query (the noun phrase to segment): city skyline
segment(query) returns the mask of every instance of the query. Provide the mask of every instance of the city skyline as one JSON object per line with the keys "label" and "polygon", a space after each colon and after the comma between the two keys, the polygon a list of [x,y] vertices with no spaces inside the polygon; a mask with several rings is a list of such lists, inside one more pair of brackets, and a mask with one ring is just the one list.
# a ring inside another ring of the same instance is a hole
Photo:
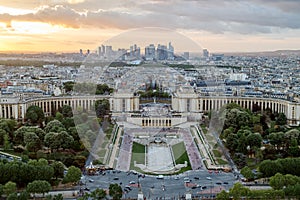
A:
{"label": "city skyline", "polygon": [[214,1],[193,1],[175,0],[171,1],[149,0],[138,2],[129,0],[125,1],[112,1],[81,0],[25,1],[6,1],[0,0],[0,40],[1,44],[0,51],[23,52],[75,52],[77,48],[88,49],[96,49],[98,45],[112,38],[129,31],[145,27],[156,27],[165,28],[180,33],[194,41],[200,46],[213,52],[252,52],[282,50],[298,50],[300,28],[299,2],[293,0],[281,1],[264,1],[260,0],[250,1],[236,1],[228,0],[221,3]]}

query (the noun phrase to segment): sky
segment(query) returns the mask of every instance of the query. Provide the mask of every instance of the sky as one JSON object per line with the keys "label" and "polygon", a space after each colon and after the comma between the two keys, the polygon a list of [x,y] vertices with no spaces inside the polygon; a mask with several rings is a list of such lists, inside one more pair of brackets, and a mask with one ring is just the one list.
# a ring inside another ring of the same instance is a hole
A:
{"label": "sky", "polygon": [[[132,39],[142,40],[136,36],[129,39],[123,35],[143,34],[139,30],[149,31],[148,27],[158,27],[158,30],[169,30],[193,41],[202,48],[206,48],[211,52],[249,52],[299,49],[300,39],[300,2],[296,0],[169,0],[53,0],[0,0],[0,52],[8,51],[13,52],[77,52],[81,49],[96,49],[98,45],[112,40],[116,46],[116,41],[123,41],[119,44],[123,49],[127,45],[131,45]],[[157,31],[151,39],[155,45],[161,36],[171,40],[168,34],[163,34],[164,31]],[[174,50],[185,50],[179,44]],[[176,38],[185,44],[185,39]]]}

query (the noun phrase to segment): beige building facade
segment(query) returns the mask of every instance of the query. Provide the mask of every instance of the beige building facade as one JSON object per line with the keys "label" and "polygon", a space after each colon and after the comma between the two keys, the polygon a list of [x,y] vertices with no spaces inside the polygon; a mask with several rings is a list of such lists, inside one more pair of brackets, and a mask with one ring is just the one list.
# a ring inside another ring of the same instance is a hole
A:
{"label": "beige building facade", "polygon": [[[124,91],[120,92],[116,92],[111,95],[78,96],[45,97],[39,98],[38,97],[27,99],[23,98],[20,96],[10,97],[0,96],[0,118],[11,118],[20,120],[24,120],[26,111],[29,106],[33,105],[41,107],[46,115],[48,116],[52,114],[64,105],[69,105],[74,109],[80,108],[87,111],[94,110],[93,106],[97,100],[108,99],[110,103],[110,109],[112,113],[112,116],[118,116],[125,115],[130,117],[132,113],[136,113],[139,112],[140,105],[139,96],[132,92],[128,91]],[[300,125],[300,104],[296,102],[293,102],[281,99],[263,98],[227,96],[200,96],[189,89],[184,90],[177,90],[172,97],[172,110],[178,113],[184,118],[213,110],[218,110],[227,103],[236,103],[245,108],[252,110],[254,107],[263,110],[270,109],[274,112],[283,113],[287,116],[289,126],[290,125],[296,126]],[[182,122],[182,119],[178,119],[176,117],[170,122],[168,118],[162,119],[158,118],[152,121],[147,118],[137,118],[132,117],[132,122],[136,121],[140,126],[170,126]]]}

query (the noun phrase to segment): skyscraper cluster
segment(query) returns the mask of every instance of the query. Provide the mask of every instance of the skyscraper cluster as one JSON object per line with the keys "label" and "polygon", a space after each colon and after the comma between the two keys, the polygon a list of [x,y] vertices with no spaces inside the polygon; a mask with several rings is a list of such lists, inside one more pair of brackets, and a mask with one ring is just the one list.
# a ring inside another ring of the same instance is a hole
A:
{"label": "skyscraper cluster", "polygon": [[157,48],[156,49],[154,44],[150,44],[150,45],[145,47],[145,59],[148,60],[156,60],[154,59],[161,60],[174,60],[174,48],[171,44],[171,42],[170,41],[168,47],[165,45],[158,44]]}
{"label": "skyscraper cluster", "polygon": [[113,56],[114,52],[112,49],[112,46],[106,46],[102,45],[98,47],[98,52],[97,50],[98,56],[109,57]]}
{"label": "skyscraper cluster", "polygon": [[[149,61],[154,60],[175,60],[174,49],[174,48],[171,43],[170,41],[168,45],[158,44],[157,47],[153,44],[149,44],[149,45],[145,47],[145,51],[143,56],[140,50],[142,49],[136,45],[138,44],[134,44],[127,49],[123,49],[113,50],[112,46],[106,45],[102,45],[98,47],[96,52],[98,52],[93,56],[97,56],[105,59],[109,59],[113,58],[121,60],[139,60],[143,58],[144,59]],[[82,56],[86,56],[90,54],[90,52],[88,49],[86,54],[83,54],[83,52],[81,48],[80,51],[80,55]]]}

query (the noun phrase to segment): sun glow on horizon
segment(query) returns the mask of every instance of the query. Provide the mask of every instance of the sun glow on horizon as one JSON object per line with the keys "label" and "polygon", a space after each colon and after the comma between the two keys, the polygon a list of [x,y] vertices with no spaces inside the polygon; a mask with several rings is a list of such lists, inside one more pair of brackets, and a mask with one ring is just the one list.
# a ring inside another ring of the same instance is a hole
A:
{"label": "sun glow on horizon", "polygon": [[39,22],[32,22],[16,21],[12,21],[11,24],[12,28],[13,28],[15,33],[22,34],[46,34],[58,32],[61,28],[58,26],[54,26],[47,23]]}
{"label": "sun glow on horizon", "polygon": [[3,6],[0,5],[0,14],[7,14],[16,15],[20,15],[24,14],[33,13],[34,11],[35,10],[23,9],[14,8]]}

